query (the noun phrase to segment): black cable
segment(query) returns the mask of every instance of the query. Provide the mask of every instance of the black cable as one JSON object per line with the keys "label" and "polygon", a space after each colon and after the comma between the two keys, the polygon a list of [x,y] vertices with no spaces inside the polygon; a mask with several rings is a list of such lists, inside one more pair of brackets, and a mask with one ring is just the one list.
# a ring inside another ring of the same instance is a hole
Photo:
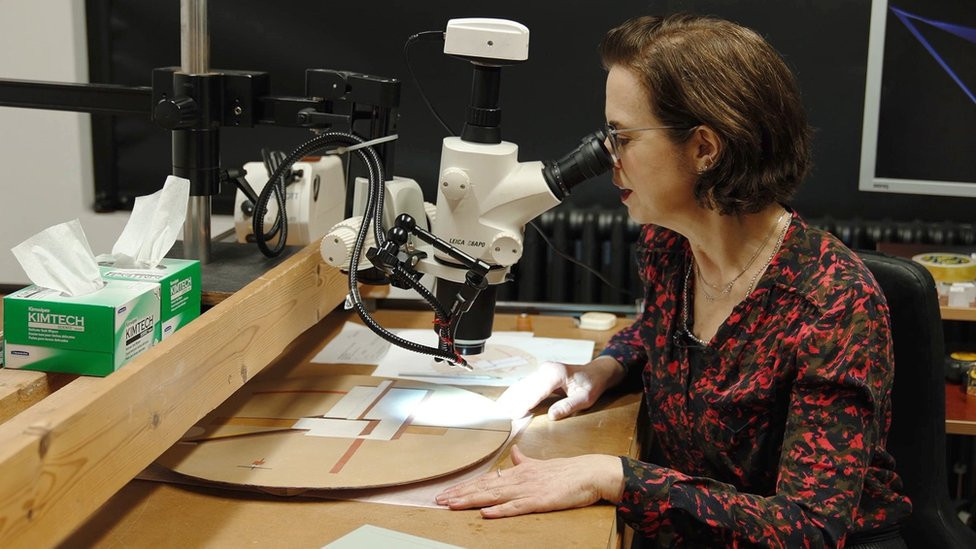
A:
{"label": "black cable", "polygon": [[449,314],[447,310],[434,294],[417,279],[410,275],[402,265],[398,263],[394,267],[393,271],[390,275],[391,280],[398,280],[408,285],[429,303],[435,315],[439,343],[438,348],[445,353],[450,353],[449,345],[453,343],[457,322],[452,323],[448,321]]}
{"label": "black cable", "polygon": [[[285,174],[290,172],[290,167],[297,161],[309,153],[324,148],[332,138],[327,138],[330,134],[324,134],[312,138],[298,147],[278,164],[259,196],[252,216],[252,230],[257,244],[262,253],[267,257],[278,257],[284,248],[287,240],[287,217],[285,199]],[[264,229],[264,217],[267,212],[268,203],[272,194],[274,194],[279,213],[270,231],[266,233]],[[274,248],[268,247],[268,241],[278,235]]]}
{"label": "black cable", "polygon": [[[402,338],[386,330],[373,319],[362,300],[357,279],[359,261],[370,225],[373,225],[377,246],[382,246],[385,240],[380,227],[385,181],[382,163],[372,147],[365,147],[353,151],[366,165],[369,188],[362,224],[353,245],[352,255],[350,259],[348,282],[353,306],[365,324],[373,331],[387,341],[406,349],[464,365],[466,361],[455,353],[419,344]],[[332,132],[318,136],[309,142],[307,146],[321,148],[323,143],[329,145],[340,144],[346,146],[364,143],[362,139],[352,134],[337,132]],[[429,302],[436,313],[443,313],[443,307],[435,300]],[[433,297],[429,292],[418,292],[422,295]],[[408,276],[404,273],[397,272],[401,276]]]}
{"label": "black cable", "polygon": [[390,275],[392,279],[400,281],[408,285],[430,303],[434,312],[436,317],[445,318],[448,316],[447,310],[431,291],[406,271],[402,264],[397,264]]}
{"label": "black cable", "polygon": [[412,68],[409,56],[409,47],[414,43],[418,41],[436,41],[443,42],[444,31],[424,31],[410,36],[405,42],[403,51],[406,67],[411,78],[417,88],[422,99],[431,113],[450,136],[458,135],[443,119],[432,105]]}
{"label": "black cable", "polygon": [[592,274],[610,288],[632,299],[636,299],[634,295],[631,291],[619,287],[613,284],[603,275],[595,269],[579,261],[558,249],[546,236],[542,230],[532,220],[527,223],[534,228],[545,243],[558,255],[563,259],[584,269]]}
{"label": "black cable", "polygon": [[[467,363],[456,354],[446,349],[433,348],[404,339],[386,330],[373,319],[363,303],[359,290],[356,275],[359,263],[358,258],[365,238],[366,230],[361,230],[353,247],[353,255],[350,261],[349,272],[349,287],[353,305],[360,317],[368,327],[387,341],[408,350],[433,356],[445,360],[465,364]],[[423,288],[422,284],[403,273],[397,273],[412,281],[407,283],[427,299],[428,296],[434,299],[429,301],[439,321],[439,326],[444,323],[444,309],[428,290],[422,291],[418,288]],[[371,198],[367,202],[367,209],[375,207]],[[444,343],[443,331],[439,330],[440,340]],[[366,223],[364,216],[364,228]]]}
{"label": "black cable", "polygon": [[[287,240],[287,225],[286,198],[284,190],[283,172],[276,170],[270,176],[255,205],[252,221],[252,230],[259,248],[266,257],[277,257],[284,248]],[[277,209],[277,215],[269,232],[264,233],[264,216],[267,212],[267,208],[271,193],[273,192]],[[268,248],[267,242],[278,236],[278,240],[274,249]]]}
{"label": "black cable", "polygon": [[[284,153],[277,151],[270,151],[266,148],[261,148],[260,152],[265,170],[269,178],[267,184],[271,182],[270,176],[274,173],[285,157]],[[264,236],[265,241],[270,241],[278,234],[282,219],[281,210],[274,221],[272,227]],[[273,191],[276,193],[276,204],[280,206],[282,197],[280,195],[281,191],[281,187]],[[287,179],[291,178],[290,170],[287,170],[284,177]],[[287,223],[287,217],[284,215],[285,223]]]}
{"label": "black cable", "polygon": [[[266,257],[278,257],[284,248],[287,240],[287,216],[285,202],[285,188],[287,184],[286,178],[295,162],[308,155],[319,152],[331,146],[352,145],[363,141],[352,133],[330,132],[312,138],[301,145],[284,158],[279,153],[273,162],[265,165],[274,165],[274,170],[255,204],[252,220],[252,229],[257,245]],[[273,193],[278,207],[278,215],[270,231],[264,232],[264,217],[267,212],[268,201]],[[371,159],[364,152],[357,155],[368,165],[373,158],[379,162],[375,152],[370,147]],[[384,238],[377,222],[375,235],[377,244],[383,244]],[[378,198],[377,221],[379,221],[382,211],[383,195]],[[273,248],[268,246],[268,242],[277,235],[279,236]]]}

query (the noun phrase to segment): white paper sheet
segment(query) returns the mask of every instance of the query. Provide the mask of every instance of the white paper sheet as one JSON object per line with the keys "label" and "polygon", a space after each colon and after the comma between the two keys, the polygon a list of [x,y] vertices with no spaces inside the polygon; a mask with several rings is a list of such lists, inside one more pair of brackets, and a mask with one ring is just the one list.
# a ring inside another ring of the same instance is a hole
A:
{"label": "white paper sheet", "polygon": [[397,531],[366,524],[326,545],[321,549],[461,549],[460,547]]}
{"label": "white paper sheet", "polygon": [[[391,344],[377,335],[367,327],[357,323],[346,322],[340,332],[320,351],[310,361],[314,363],[337,364],[366,364],[378,365],[389,350]],[[436,345],[436,338],[432,328],[431,330],[389,330],[398,335],[402,333],[408,334],[407,339],[418,341],[422,339],[425,345]],[[499,332],[495,335],[503,335],[507,337],[533,337],[532,332]],[[423,334],[415,336],[411,334]]]}
{"label": "white paper sheet", "polygon": [[[508,386],[533,372],[540,362],[553,361],[574,364],[585,364],[591,360],[594,346],[594,341],[580,340],[526,337],[527,332],[497,332],[486,341],[486,353],[467,358],[475,369],[470,371],[441,362],[436,362],[432,357],[393,346],[379,363],[373,375],[383,377],[415,379],[433,383],[442,383],[458,385]],[[430,330],[401,330],[397,334],[406,339],[428,346],[436,345],[436,335]]]}
{"label": "white paper sheet", "polygon": [[372,405],[375,401],[392,382],[387,380],[375,387],[359,386],[352,387],[330,410],[322,416],[326,418],[349,419],[359,419],[368,407]]}
{"label": "white paper sheet", "polygon": [[340,333],[331,340],[317,355],[310,360],[314,363],[341,364],[378,364],[390,347],[390,343],[384,340],[365,326],[356,323],[346,322]]}
{"label": "white paper sheet", "polygon": [[306,435],[311,436],[340,438],[358,438],[370,422],[366,420],[356,420],[314,417],[301,418],[294,423],[292,429],[307,430]]}
{"label": "white paper sheet", "polygon": [[[387,392],[363,419],[340,419],[321,417],[300,418],[292,428],[307,430],[306,435],[339,438],[354,438],[370,440],[392,440],[428,394],[428,390],[394,388]],[[362,433],[371,421],[378,421],[367,435]]]}

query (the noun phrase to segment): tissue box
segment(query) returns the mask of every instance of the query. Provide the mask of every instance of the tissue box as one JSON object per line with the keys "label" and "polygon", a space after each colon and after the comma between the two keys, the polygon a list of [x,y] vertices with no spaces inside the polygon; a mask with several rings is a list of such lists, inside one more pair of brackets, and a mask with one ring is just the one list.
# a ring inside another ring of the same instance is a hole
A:
{"label": "tissue box", "polygon": [[142,282],[108,281],[102,289],[82,296],[68,297],[54,290],[30,286],[4,297],[5,367],[10,368],[104,376],[114,371],[159,341],[160,287],[156,284]]}
{"label": "tissue box", "polygon": [[164,258],[155,269],[117,269],[110,265],[100,264],[101,277],[106,280],[125,280],[152,282],[160,285],[160,318],[162,339],[164,339],[200,315],[201,305],[201,270],[199,261]]}

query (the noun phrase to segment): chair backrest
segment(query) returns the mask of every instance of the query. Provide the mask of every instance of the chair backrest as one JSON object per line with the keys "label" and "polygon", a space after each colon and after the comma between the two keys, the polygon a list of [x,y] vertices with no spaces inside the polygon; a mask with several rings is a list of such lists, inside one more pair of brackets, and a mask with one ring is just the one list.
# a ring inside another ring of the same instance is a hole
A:
{"label": "chair backrest", "polygon": [[886,447],[896,460],[896,469],[913,504],[913,513],[901,532],[909,547],[976,548],[976,533],[966,527],[956,515],[949,498],[946,468],[944,346],[942,322],[935,283],[931,275],[925,268],[911,260],[871,251],[859,251],[858,254],[873,274],[886,297],[891,315],[895,368],[894,386],[892,392],[892,422]]}

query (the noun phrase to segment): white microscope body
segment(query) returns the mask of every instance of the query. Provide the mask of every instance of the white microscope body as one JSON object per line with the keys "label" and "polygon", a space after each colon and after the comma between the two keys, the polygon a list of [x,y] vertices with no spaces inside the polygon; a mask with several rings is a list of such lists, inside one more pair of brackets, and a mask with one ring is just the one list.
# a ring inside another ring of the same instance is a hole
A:
{"label": "white microscope body", "polygon": [[[470,103],[461,137],[448,137],[443,140],[437,187],[436,205],[413,206],[413,211],[426,213],[426,220],[411,213],[418,226],[426,230],[426,221],[430,222],[430,233],[439,244],[411,238],[401,250],[413,254],[408,263],[416,272],[434,275],[436,299],[447,308],[463,303],[463,319],[458,325],[452,342],[460,355],[481,353],[491,332],[497,285],[506,281],[511,268],[522,256],[525,223],[560,203],[569,193],[569,188],[585,179],[606,171],[610,164],[609,156],[602,144],[602,134],[587,136],[580,147],[558,161],[518,162],[518,145],[501,140],[498,100],[501,67],[528,59],[529,29],[516,22],[493,19],[456,19],[448,22],[445,38],[444,52],[472,63],[474,69]],[[357,221],[347,220],[327,235],[322,242],[322,257],[332,265],[347,269]],[[470,268],[459,261],[481,263],[487,287],[477,290],[473,302],[462,296],[471,295]],[[401,213],[384,211],[385,225]],[[369,267],[370,263],[361,257],[359,265]]]}
{"label": "white microscope body", "polygon": [[[321,240],[320,247],[321,254],[326,263],[348,271],[353,248],[353,244],[362,224],[362,218],[368,193],[367,181],[363,178],[355,178],[352,210],[353,216],[335,224]],[[418,225],[425,230],[429,229],[428,218],[433,216],[434,205],[424,202],[421,188],[416,181],[412,179],[395,176],[384,184],[384,204],[382,224],[384,228],[393,227],[396,216],[402,213],[407,213],[417,220]],[[377,245],[370,230],[367,235],[359,263],[359,270],[365,270],[373,267],[365,256],[366,250]],[[412,236],[408,244],[415,248],[419,243]]]}
{"label": "white microscope body", "polygon": [[[345,203],[345,176],[341,161],[337,156],[323,156],[316,159],[308,159],[294,163],[292,171],[302,176],[285,187],[285,199],[288,227],[287,246],[303,246],[319,240],[337,223],[343,219]],[[253,205],[239,189],[235,194],[234,211],[235,235],[239,243],[253,242]],[[263,162],[251,162],[244,165],[247,181],[259,195],[267,183],[269,175]],[[265,217],[265,226],[271,228],[278,214],[277,203],[272,200],[268,205]]]}
{"label": "white microscope body", "polygon": [[[522,256],[525,223],[556,205],[561,201],[551,191],[542,176],[543,162],[518,163],[518,146],[508,142],[493,144],[472,143],[450,136],[443,141],[436,210],[432,225],[432,232],[467,254],[499,268],[491,269],[488,280],[491,285],[501,283],[510,269]],[[421,260],[419,268],[443,279],[463,282],[465,270],[450,266],[453,261],[444,253],[434,252],[434,259]]]}
{"label": "white microscope body", "polygon": [[[490,271],[489,284],[503,283],[510,266],[516,263],[522,254],[524,223],[560,203],[542,176],[543,162],[518,163],[518,145],[483,135],[475,129],[477,142],[466,136],[445,138],[442,147],[436,205],[412,203],[402,199],[391,203],[388,188],[384,210],[384,229],[389,228],[397,214],[407,211],[423,226],[430,222],[431,232],[468,254],[500,268]],[[449,20],[444,37],[444,53],[470,61],[496,81],[486,83],[494,89],[484,92],[472,89],[484,105],[474,105],[477,109],[475,124],[482,122],[496,133],[500,110],[496,108],[498,67],[528,60],[529,29],[518,23],[499,19],[469,18]],[[463,283],[465,271],[447,256],[422,243],[416,243],[416,248],[429,250],[428,257],[420,261],[416,268],[442,279]],[[330,250],[326,258],[329,263],[349,256],[335,248],[339,245],[331,231],[322,246]],[[344,221],[339,240],[348,241],[348,229],[353,226]],[[473,88],[483,84],[477,71]],[[361,261],[361,269],[370,268],[369,261]],[[424,212],[426,220],[413,212]],[[348,263],[335,264],[348,269]]]}

